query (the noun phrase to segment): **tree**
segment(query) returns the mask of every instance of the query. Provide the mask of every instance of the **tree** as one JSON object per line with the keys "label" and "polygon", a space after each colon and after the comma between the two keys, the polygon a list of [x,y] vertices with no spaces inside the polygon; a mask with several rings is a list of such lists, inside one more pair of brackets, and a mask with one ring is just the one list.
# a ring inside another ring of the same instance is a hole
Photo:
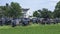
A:
{"label": "tree", "polygon": [[43,18],[52,18],[52,11],[49,10],[45,8],[43,8],[41,14]]}
{"label": "tree", "polygon": [[6,6],[0,6],[0,8],[1,8],[3,13],[1,14],[4,14],[0,17],[8,15],[7,12],[8,10],[9,12],[10,6],[8,9],[8,3],[6,3]]}
{"label": "tree", "polygon": [[[49,10],[45,8],[41,9],[43,10],[37,10],[36,13],[35,11],[33,15],[38,16],[42,18],[52,18],[53,16],[52,11]],[[39,12],[39,13],[38,14],[38,12]]]}
{"label": "tree", "polygon": [[[0,6],[0,19],[3,15],[4,17],[4,12],[5,8],[6,7]],[[3,9],[3,10],[2,11],[2,9]]]}
{"label": "tree", "polygon": [[22,13],[21,6],[17,3],[11,2],[11,9],[10,7],[11,10],[9,14],[11,17],[20,17],[22,15],[21,11]]}
{"label": "tree", "polygon": [[41,11],[40,9],[34,12],[33,15],[35,17],[46,18],[53,18],[53,12],[45,8],[44,7]]}
{"label": "tree", "polygon": [[55,7],[54,14],[55,19],[56,17],[59,18],[60,18],[60,0]]}
{"label": "tree", "polygon": [[1,6],[2,10],[6,11],[4,13],[5,16],[10,17],[16,18],[21,16],[22,15],[22,11],[21,6],[17,3],[11,2],[10,6],[7,2],[6,4],[7,5],[2,7]]}
{"label": "tree", "polygon": [[40,17],[40,13],[39,15],[38,11],[35,11],[33,14],[34,17]]}

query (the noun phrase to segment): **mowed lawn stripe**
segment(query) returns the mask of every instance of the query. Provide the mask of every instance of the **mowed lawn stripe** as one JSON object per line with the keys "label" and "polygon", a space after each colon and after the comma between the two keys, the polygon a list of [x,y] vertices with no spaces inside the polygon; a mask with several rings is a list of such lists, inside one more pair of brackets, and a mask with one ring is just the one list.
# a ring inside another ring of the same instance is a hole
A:
{"label": "mowed lawn stripe", "polygon": [[60,34],[60,25],[59,24],[53,25],[54,24],[50,25],[44,25],[32,24],[33,25],[25,26],[17,26],[13,28],[14,27],[8,26],[0,26],[0,28],[3,28],[1,29],[0,30],[0,34]]}

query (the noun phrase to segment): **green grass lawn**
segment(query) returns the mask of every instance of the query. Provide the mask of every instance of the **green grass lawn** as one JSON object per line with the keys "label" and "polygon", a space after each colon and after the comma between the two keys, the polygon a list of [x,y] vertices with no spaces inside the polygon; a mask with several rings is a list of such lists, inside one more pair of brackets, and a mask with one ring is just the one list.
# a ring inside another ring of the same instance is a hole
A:
{"label": "green grass lawn", "polygon": [[49,25],[45,25],[35,24],[31,24],[33,25],[25,26],[17,26],[13,28],[14,27],[8,26],[0,26],[0,34],[60,34],[60,24],[58,24],[52,25],[54,24]]}

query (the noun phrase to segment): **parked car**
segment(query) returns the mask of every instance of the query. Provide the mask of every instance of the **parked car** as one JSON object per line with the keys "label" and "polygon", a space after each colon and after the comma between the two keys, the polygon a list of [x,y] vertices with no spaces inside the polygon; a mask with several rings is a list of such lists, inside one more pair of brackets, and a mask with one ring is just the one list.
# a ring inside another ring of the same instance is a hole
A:
{"label": "parked car", "polygon": [[29,25],[30,19],[28,18],[22,18],[22,25],[27,26],[25,25]]}

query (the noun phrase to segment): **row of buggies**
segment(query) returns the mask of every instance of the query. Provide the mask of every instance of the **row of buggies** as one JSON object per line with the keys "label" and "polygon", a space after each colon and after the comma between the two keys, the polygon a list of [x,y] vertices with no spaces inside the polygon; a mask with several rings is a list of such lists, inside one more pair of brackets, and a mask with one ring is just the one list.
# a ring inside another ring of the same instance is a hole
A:
{"label": "row of buggies", "polygon": [[30,24],[32,23],[35,24],[33,23],[40,24],[56,24],[60,23],[60,18],[56,18],[52,19],[48,18],[31,18],[33,19],[27,18],[0,18],[0,24],[1,26],[6,25],[12,25],[12,27],[16,26],[17,25],[21,25],[25,26]]}
{"label": "row of buggies", "polygon": [[34,25],[34,23],[39,24],[56,24],[60,23],[60,18],[56,18],[52,19],[48,18],[35,18],[31,19],[31,21]]}

